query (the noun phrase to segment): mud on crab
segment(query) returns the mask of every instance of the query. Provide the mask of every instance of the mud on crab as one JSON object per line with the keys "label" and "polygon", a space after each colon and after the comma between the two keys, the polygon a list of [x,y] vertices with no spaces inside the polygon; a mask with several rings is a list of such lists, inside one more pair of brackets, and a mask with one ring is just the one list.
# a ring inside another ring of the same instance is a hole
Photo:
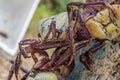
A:
{"label": "mud on crab", "polygon": [[[112,2],[111,3],[103,2],[96,2],[86,3],[76,2],[72,2],[67,5],[68,21],[68,27],[67,29],[63,31],[56,29],[56,24],[54,20],[53,19],[50,25],[50,28],[48,32],[44,38],[39,41],[40,40],[32,39],[22,40],[19,44],[19,48],[20,50],[16,58],[15,62],[12,66],[9,75],[8,80],[11,80],[13,73],[15,73],[16,79],[17,80],[18,80],[18,73],[21,61],[21,55],[25,58],[30,58],[32,57],[35,63],[35,64],[33,67],[34,70],[47,71],[55,71],[60,69],[58,68],[62,65],[63,65],[67,66],[68,70],[69,70],[67,75],[69,75],[72,71],[74,67],[74,60],[77,53],[81,48],[88,46],[94,42],[97,42],[97,45],[93,47],[81,55],[80,56],[80,60],[88,70],[91,70],[91,66],[90,66],[93,62],[92,55],[99,49],[104,46],[105,46],[106,42],[104,41],[110,41],[119,36],[120,34],[120,5],[116,3]],[[50,48],[55,48],[54,53],[53,51],[52,55],[50,59],[46,51],[48,49],[52,49]],[[45,56],[40,60],[39,61],[35,55],[36,53]],[[25,80],[29,74],[29,72],[24,76],[23,76],[22,80]],[[49,37],[51,33],[53,36],[54,37],[50,38]],[[28,53],[32,55],[28,57]],[[86,41],[83,43],[81,43],[81,41]],[[82,11],[79,9],[83,9]],[[40,33],[39,36],[40,38]]]}

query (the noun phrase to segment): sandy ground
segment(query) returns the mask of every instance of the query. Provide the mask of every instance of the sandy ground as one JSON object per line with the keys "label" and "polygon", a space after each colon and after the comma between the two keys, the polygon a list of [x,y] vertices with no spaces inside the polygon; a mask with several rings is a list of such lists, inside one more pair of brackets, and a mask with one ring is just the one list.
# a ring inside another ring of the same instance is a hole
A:
{"label": "sandy ground", "polygon": [[11,64],[2,57],[0,55],[0,80],[6,80],[7,78],[7,77],[9,70]]}

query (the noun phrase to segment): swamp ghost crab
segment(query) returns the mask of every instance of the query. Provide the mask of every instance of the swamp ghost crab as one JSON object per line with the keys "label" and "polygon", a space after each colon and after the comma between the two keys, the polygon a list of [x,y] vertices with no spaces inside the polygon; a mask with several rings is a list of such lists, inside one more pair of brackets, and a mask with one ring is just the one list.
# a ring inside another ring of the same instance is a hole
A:
{"label": "swamp ghost crab", "polygon": [[[67,29],[63,30],[56,29],[56,23],[53,18],[53,21],[52,19],[50,26],[49,24],[49,29],[48,33],[43,37],[45,38],[40,38],[39,40],[33,39],[28,39],[20,41],[19,46],[20,51],[19,52],[14,63],[11,67],[11,71],[10,69],[8,80],[11,80],[13,74],[15,74],[16,80],[18,80],[18,74],[20,66],[21,60],[21,56],[23,56],[25,58],[33,58],[33,59],[35,63],[32,68],[35,71],[39,71],[37,70],[44,72],[48,71],[49,72],[60,71],[60,66],[66,66],[67,70],[66,75],[69,75],[72,71],[74,68],[74,61],[78,51],[83,48],[87,46],[88,46],[94,42],[98,43],[97,44],[97,45],[91,48],[87,51],[86,52],[81,54],[79,58],[82,64],[84,64],[85,68],[91,71],[91,64],[93,64],[94,60],[93,62],[92,55],[98,50],[103,47],[104,47],[108,40],[109,41],[110,41],[114,39],[120,35],[120,4],[117,3],[113,1],[111,3],[105,2],[92,2],[86,3],[76,2],[72,2],[67,5],[68,26]],[[49,56],[47,52],[46,51],[47,49],[51,49],[54,48],[54,53],[53,51],[52,55],[50,59]],[[40,60],[38,60],[35,54],[39,54],[43,56],[44,57]],[[25,80],[29,74],[31,72],[29,72],[23,76],[22,80]],[[31,54],[31,56],[28,56],[28,54]],[[84,43],[80,43],[83,41],[84,41]],[[40,37],[41,37],[40,33],[39,36]],[[52,37],[50,36],[51,34],[52,36]]]}

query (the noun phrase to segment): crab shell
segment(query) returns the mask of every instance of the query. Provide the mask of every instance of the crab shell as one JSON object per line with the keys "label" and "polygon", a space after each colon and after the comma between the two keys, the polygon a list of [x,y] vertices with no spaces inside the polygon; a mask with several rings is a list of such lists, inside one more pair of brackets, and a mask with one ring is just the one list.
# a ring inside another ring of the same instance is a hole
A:
{"label": "crab shell", "polygon": [[116,12],[116,15],[114,15],[112,11],[110,9],[106,8],[103,10],[99,12],[94,16],[92,16],[86,20],[86,23],[89,29],[96,38],[101,39],[106,39],[111,40],[117,37],[120,33],[120,5],[116,4],[113,4],[112,7],[113,7],[115,12]]}

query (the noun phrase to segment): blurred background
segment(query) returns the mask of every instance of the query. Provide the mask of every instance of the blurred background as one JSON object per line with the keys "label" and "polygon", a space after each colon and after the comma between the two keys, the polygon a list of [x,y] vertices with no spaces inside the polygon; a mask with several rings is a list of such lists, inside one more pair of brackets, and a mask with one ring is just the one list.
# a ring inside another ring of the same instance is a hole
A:
{"label": "blurred background", "polygon": [[[56,15],[57,14],[61,13],[66,11],[66,5],[70,2],[77,1],[81,2],[84,0],[41,0],[34,14],[34,16],[33,16],[31,21],[29,27],[28,27],[24,37],[24,39],[36,39],[38,38],[37,35],[39,31],[38,27],[38,23],[41,19]],[[5,57],[0,56],[0,80],[7,80],[7,78],[11,64],[9,61],[4,58]],[[29,62],[33,60],[29,59],[24,60],[23,58],[23,65],[28,68],[31,69],[29,68],[33,65],[32,61],[30,66],[30,63],[28,66],[28,60]],[[8,55],[14,59],[15,59],[15,58],[17,54],[14,56],[10,56],[12,55],[6,54]],[[20,72],[20,76],[24,75],[23,74],[23,72]],[[1,48],[0,50],[3,51]],[[24,7],[23,5],[22,7]],[[14,80],[13,78],[12,80]]]}

